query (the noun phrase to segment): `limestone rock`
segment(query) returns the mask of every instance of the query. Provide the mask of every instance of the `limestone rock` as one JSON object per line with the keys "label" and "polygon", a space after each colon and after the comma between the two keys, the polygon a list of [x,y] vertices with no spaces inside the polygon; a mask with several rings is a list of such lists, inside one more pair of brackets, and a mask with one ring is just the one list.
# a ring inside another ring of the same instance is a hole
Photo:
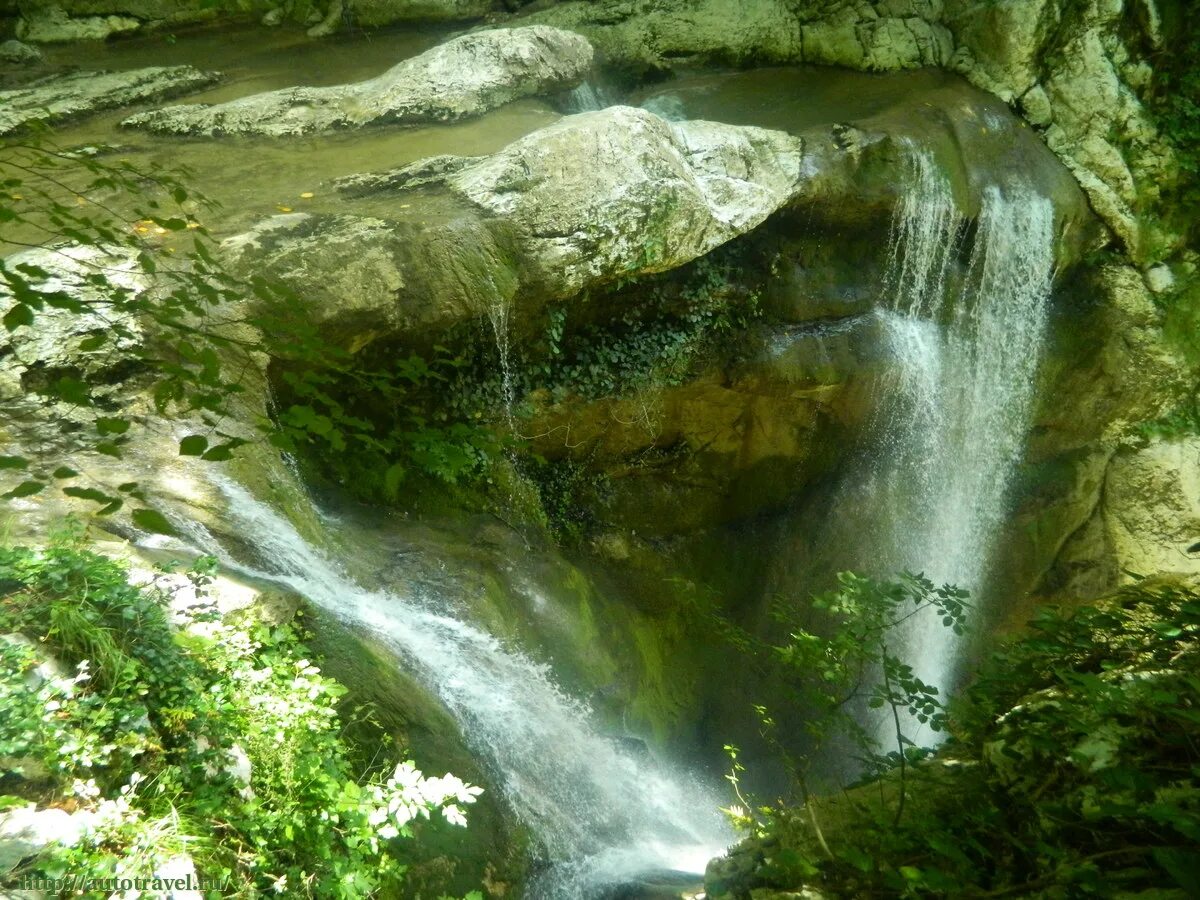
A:
{"label": "limestone rock", "polygon": [[86,813],[72,814],[58,808],[38,809],[32,805],[0,812],[0,873],[8,873],[24,859],[35,856],[53,843],[72,847],[82,838],[90,823],[91,815]]}
{"label": "limestone rock", "polygon": [[34,11],[18,21],[16,34],[19,39],[35,43],[60,43],[87,40],[102,40],[114,35],[137,31],[142,25],[140,20],[124,15],[100,15],[72,17],[60,6],[56,5]]}
{"label": "limestone rock", "polygon": [[9,40],[0,43],[0,63],[23,65],[31,65],[42,61],[42,52],[35,47],[17,40]]}
{"label": "limestone rock", "polygon": [[348,5],[355,24],[370,27],[406,21],[458,21],[480,18],[493,10],[497,4],[491,0],[349,0]]}
{"label": "limestone rock", "polygon": [[11,133],[26,124],[35,121],[57,122],[105,110],[188,93],[214,83],[220,77],[217,73],[200,71],[189,66],[171,67],[154,67],[118,72],[78,72],[48,77],[14,90],[0,91],[0,135]]}
{"label": "limestone rock", "polygon": [[800,177],[801,141],[780,132],[705,122],[668,123],[647,111],[624,107],[568,117],[447,178],[448,189],[492,217],[504,218],[522,242],[522,277],[543,287],[550,296],[568,296],[601,279],[669,269],[702,255],[739,234],[749,231],[790,199]]}
{"label": "limestone rock", "polygon": [[275,217],[224,245],[235,264],[280,276],[312,305],[312,315],[349,335],[357,346],[384,335],[441,328],[516,301],[529,308],[555,297],[567,297],[601,281],[676,267],[755,227],[791,199],[800,175],[801,141],[780,132],[701,122],[671,124],[644,110],[616,107],[566,118],[480,160],[442,159],[371,178],[357,177],[343,184],[355,193],[382,192],[418,181],[440,188],[411,210],[403,192],[389,218],[291,215]]}
{"label": "limestone rock", "polygon": [[1200,574],[1200,551],[1194,549],[1200,541],[1200,438],[1186,437],[1173,440],[1157,440],[1135,451],[1120,453],[1111,462],[1105,483],[1103,514],[1109,541],[1120,571],[1144,574],[1167,573]]}
{"label": "limestone rock", "polygon": [[254,95],[223,104],[176,106],[128,117],[122,124],[164,133],[207,135],[246,134],[288,136],[359,127],[370,124],[409,124],[454,120],[476,115],[519,98],[567,89],[579,83],[592,65],[592,48],[582,36],[543,25],[468,33],[401,63],[376,78],[354,84],[329,87],[297,87]]}

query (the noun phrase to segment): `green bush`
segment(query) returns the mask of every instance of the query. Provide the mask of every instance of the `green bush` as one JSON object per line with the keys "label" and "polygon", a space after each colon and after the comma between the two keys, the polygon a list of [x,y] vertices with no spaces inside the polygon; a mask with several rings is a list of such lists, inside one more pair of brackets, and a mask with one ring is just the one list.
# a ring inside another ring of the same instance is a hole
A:
{"label": "green bush", "polygon": [[950,740],[932,757],[915,762],[903,776],[897,769],[840,795],[812,798],[805,808],[774,809],[756,835],[734,854],[750,858],[750,866],[730,866],[709,879],[710,897],[745,896],[752,887],[816,887],[824,896],[983,897],[1014,896],[1065,897],[1151,896],[1180,899],[1200,895],[1200,646],[1200,594],[1184,585],[1141,583],[1099,603],[1069,612],[1045,610],[1032,622],[1028,633],[1007,643],[983,664],[971,685],[949,711]]}
{"label": "green bush", "polygon": [[[215,618],[202,600],[212,564],[195,569],[182,589],[199,591],[182,629],[168,619],[166,585],[133,586],[119,563],[68,545],[41,551],[18,547],[0,548],[0,582],[6,595],[0,614],[0,633],[21,633],[34,643],[0,642],[0,760],[0,787],[9,792],[5,804],[31,801],[94,812],[96,825],[82,843],[36,858],[9,876],[147,876],[175,853],[188,852],[202,875],[227,881],[226,897],[275,889],[297,897],[367,897],[403,875],[396,839],[411,835],[410,822],[439,810],[446,821],[464,826],[463,808],[480,792],[451,776],[426,778],[406,761],[367,773],[354,771],[337,709],[345,690],[306,659],[301,633],[291,624],[272,625],[247,617],[240,626]],[[37,675],[38,658],[48,655],[66,665],[67,672]]]}

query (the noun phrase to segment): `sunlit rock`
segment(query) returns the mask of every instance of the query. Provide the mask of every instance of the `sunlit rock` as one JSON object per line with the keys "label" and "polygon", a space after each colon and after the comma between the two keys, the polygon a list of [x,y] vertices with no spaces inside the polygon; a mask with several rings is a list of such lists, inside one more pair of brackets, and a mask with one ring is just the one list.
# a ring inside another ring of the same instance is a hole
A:
{"label": "sunlit rock", "polygon": [[354,84],[329,87],[295,87],[251,96],[221,104],[176,106],[136,115],[125,120],[123,125],[165,133],[206,135],[251,134],[278,136],[307,134],[379,124],[409,124],[451,121],[479,114],[515,99],[572,88],[585,76],[592,63],[592,47],[578,34],[544,26],[468,33],[403,62],[375,78]]}
{"label": "sunlit rock", "polygon": [[220,77],[217,73],[200,71],[190,66],[154,67],[117,72],[77,72],[49,77],[17,89],[0,92],[0,135],[12,132],[24,125],[35,121],[58,122],[87,115],[105,109],[118,108],[188,93],[214,83]]}

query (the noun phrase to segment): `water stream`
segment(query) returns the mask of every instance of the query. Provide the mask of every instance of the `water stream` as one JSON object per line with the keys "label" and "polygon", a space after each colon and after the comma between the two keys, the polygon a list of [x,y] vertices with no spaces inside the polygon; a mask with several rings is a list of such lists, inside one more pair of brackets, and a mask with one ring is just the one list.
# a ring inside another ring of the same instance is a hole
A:
{"label": "water stream", "polygon": [[517,818],[530,829],[541,849],[544,866],[527,889],[526,896],[548,900],[602,896],[606,887],[630,883],[640,874],[668,871],[697,874],[733,840],[719,812],[719,797],[685,773],[631,752],[600,733],[587,706],[560,690],[548,668],[449,613],[446,598],[367,589],[355,583],[336,562],[307,542],[283,516],[236,484],[220,482],[231,523],[238,533],[252,535],[263,564],[232,558],[203,527],[180,522],[201,550],[217,555],[230,570],[287,586],[354,629],[368,633],[394,651],[398,665],[415,675],[455,717],[469,746],[484,762]]}
{"label": "water stream", "polygon": [[[956,213],[948,184],[930,157],[912,149],[913,185],[895,214],[890,263],[880,318],[895,368],[878,402],[868,462],[856,480],[875,501],[876,533],[872,552],[878,572],[921,571],[937,584],[954,583],[977,595],[985,589],[991,548],[1006,513],[1007,489],[1022,454],[1030,422],[1038,362],[1046,326],[1053,265],[1053,211],[1050,201],[1018,183],[986,187],[966,268],[959,263],[967,225]],[[909,621],[903,654],[920,679],[945,689],[953,684],[960,654],[953,634],[933,614]]]}

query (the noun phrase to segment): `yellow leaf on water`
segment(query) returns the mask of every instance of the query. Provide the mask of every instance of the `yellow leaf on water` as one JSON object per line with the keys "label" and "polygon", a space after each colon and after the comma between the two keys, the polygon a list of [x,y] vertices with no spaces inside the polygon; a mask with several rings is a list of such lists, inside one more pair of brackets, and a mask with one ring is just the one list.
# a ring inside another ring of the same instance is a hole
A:
{"label": "yellow leaf on water", "polygon": [[276,207],[280,212],[287,213],[292,212],[292,208],[287,206],[280,205]]}
{"label": "yellow leaf on water", "polygon": [[305,192],[300,194],[301,199],[311,199],[315,196],[313,192]]}

